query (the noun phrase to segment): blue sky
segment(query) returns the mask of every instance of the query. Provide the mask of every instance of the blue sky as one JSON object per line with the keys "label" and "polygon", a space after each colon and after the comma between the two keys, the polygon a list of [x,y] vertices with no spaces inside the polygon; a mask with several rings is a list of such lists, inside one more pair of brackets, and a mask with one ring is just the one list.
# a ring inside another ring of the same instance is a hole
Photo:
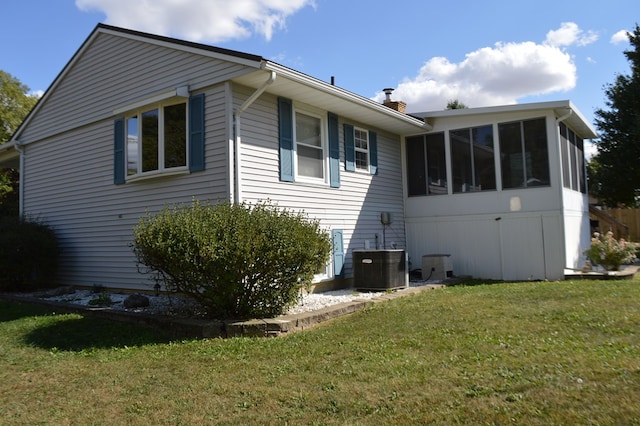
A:
{"label": "blue sky", "polygon": [[605,108],[603,85],[613,82],[616,74],[629,74],[629,66],[623,54],[630,44],[620,31],[632,31],[638,19],[640,8],[635,0],[504,1],[500,0],[441,2],[426,0],[181,0],[3,0],[0,17],[0,69],[15,76],[34,92],[45,91],[98,22],[254,53],[328,82],[334,76],[337,85],[366,97],[382,99],[382,88],[395,87],[393,99],[406,101],[408,113],[444,109],[448,100],[457,99],[471,107],[570,99],[590,122],[595,108]]}

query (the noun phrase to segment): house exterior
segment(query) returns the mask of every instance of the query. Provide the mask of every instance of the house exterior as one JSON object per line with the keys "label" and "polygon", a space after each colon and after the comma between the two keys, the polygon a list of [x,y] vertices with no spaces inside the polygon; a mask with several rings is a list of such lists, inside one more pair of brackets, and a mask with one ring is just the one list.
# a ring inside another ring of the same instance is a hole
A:
{"label": "house exterior", "polygon": [[468,274],[475,277],[505,280],[562,280],[566,269],[577,268],[584,263],[583,251],[590,245],[589,218],[584,156],[584,140],[596,137],[595,132],[570,101],[550,102],[413,114],[426,120],[434,126],[429,133],[407,136],[404,150],[407,187],[405,210],[408,252],[419,256],[428,253],[451,254],[454,272],[458,275]]}
{"label": "house exterior", "polygon": [[[189,204],[192,200],[254,203],[266,199],[281,207],[306,212],[331,233],[335,245],[329,266],[316,280],[347,285],[352,275],[353,249],[405,248],[414,262],[425,254],[446,252],[453,256],[454,273],[487,278],[521,279],[562,278],[564,268],[578,267],[581,251],[589,241],[582,140],[596,135],[570,102],[407,114],[389,99],[386,106],[255,55],[99,24],[54,81],[8,144],[0,146],[0,166],[21,167],[21,213],[44,221],[55,229],[63,248],[59,281],[69,285],[148,290],[153,283],[139,271],[131,246],[133,228],[147,212],[157,212],[168,204]],[[547,151],[527,152],[529,121],[533,119],[537,145],[547,143]],[[468,139],[492,134],[492,146],[467,142],[467,154],[455,144],[465,143],[464,128]],[[520,152],[501,135],[516,135],[516,127],[522,131]],[[493,158],[493,183],[473,162],[489,165]],[[538,157],[546,155],[547,175],[537,175]],[[518,187],[517,174],[536,180]]]}
{"label": "house exterior", "polygon": [[[383,231],[389,244],[405,248],[401,135],[426,130],[425,121],[396,111],[380,104],[257,56],[99,24],[74,55],[3,150],[5,163],[15,162],[18,154],[21,173],[21,213],[38,218],[54,228],[63,248],[59,281],[69,285],[143,289],[153,284],[139,272],[131,246],[133,228],[147,212],[157,212],[168,204],[191,203],[193,199],[252,203],[267,199],[281,207],[305,212],[333,235],[335,248],[331,263],[319,281],[351,277],[351,254],[354,248],[382,246]],[[383,229],[380,213],[388,213],[392,222]]]}

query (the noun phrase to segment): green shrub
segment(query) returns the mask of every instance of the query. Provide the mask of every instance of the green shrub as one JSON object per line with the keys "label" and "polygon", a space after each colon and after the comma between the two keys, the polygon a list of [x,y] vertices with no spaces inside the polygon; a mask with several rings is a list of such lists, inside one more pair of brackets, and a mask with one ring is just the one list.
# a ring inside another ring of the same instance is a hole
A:
{"label": "green shrub", "polygon": [[0,291],[30,291],[54,286],[60,250],[55,232],[44,224],[37,221],[6,217],[0,217]]}
{"label": "green shrub", "polygon": [[331,247],[329,236],[321,230],[318,222],[306,218],[303,214],[279,209],[268,203],[259,203],[255,205],[222,203],[214,205],[195,202],[190,206],[165,207],[158,215],[143,217],[134,230],[134,251],[140,264],[162,282],[167,290],[181,292],[193,297],[207,308],[210,315],[220,318],[236,318],[269,317],[278,315],[297,302],[302,288],[310,284],[314,274],[326,265]]}

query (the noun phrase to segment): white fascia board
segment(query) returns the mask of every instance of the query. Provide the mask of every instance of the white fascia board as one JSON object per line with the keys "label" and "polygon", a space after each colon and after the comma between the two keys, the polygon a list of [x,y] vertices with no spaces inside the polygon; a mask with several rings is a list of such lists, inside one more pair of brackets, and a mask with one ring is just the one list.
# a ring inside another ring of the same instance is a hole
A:
{"label": "white fascia board", "polygon": [[361,96],[349,91],[278,64],[270,61],[264,61],[263,65],[263,69],[276,72],[280,76],[292,81],[311,87],[360,106],[395,118],[423,130],[428,126],[423,120],[392,109],[382,104]]}
{"label": "white fascia board", "polygon": [[411,115],[422,118],[426,120],[431,119],[454,117],[474,116],[481,115],[533,111],[548,111],[552,110],[559,115],[564,115],[564,111],[572,111],[569,121],[579,125],[584,134],[584,139],[589,139],[597,137],[597,133],[591,124],[585,118],[575,105],[569,100],[554,101],[533,103],[514,104],[484,107],[447,110],[429,111],[425,112],[409,113]]}

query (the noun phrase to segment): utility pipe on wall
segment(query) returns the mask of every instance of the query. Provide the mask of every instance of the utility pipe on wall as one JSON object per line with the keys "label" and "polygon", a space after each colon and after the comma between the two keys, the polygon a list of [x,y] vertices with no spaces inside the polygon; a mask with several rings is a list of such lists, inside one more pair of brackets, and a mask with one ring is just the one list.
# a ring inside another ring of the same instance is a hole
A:
{"label": "utility pipe on wall", "polygon": [[241,203],[243,198],[242,196],[241,173],[241,154],[240,150],[241,146],[241,115],[266,89],[270,85],[276,80],[276,71],[271,71],[269,78],[248,98],[243,103],[234,113],[234,149],[235,153],[234,172],[234,183],[235,189],[233,198],[235,203]]}

